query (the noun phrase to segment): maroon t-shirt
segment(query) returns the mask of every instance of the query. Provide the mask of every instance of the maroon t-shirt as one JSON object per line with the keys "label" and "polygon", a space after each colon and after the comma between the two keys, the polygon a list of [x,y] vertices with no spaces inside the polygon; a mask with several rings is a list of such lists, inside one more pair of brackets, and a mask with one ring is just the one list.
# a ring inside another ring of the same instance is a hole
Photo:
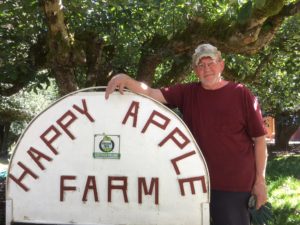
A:
{"label": "maroon t-shirt", "polygon": [[183,115],[183,119],[191,131],[199,146],[206,160],[210,174],[211,184],[211,188],[216,190],[231,191],[251,191],[255,177],[255,168],[254,147],[252,137],[257,137],[265,135],[265,131],[259,105],[256,98],[253,95],[244,85],[230,82],[222,88],[215,90],[207,90],[202,87],[200,83],[180,84],[161,89],[164,97],[170,105],[178,107]]}

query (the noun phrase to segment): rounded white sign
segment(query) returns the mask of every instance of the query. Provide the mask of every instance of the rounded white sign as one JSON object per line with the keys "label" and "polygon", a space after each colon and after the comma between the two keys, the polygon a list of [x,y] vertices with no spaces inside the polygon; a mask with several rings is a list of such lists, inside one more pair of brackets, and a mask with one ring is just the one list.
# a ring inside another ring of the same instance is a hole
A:
{"label": "rounded white sign", "polygon": [[147,97],[127,92],[123,96],[116,92],[111,95],[108,101],[104,99],[104,92],[94,88],[72,93],[62,98],[36,117],[27,128],[20,139],[12,157],[8,171],[6,200],[11,202],[8,212],[10,222],[70,224],[99,224],[180,225],[204,225],[209,224],[209,177],[205,161],[194,139],[184,123],[176,114],[161,104]]}

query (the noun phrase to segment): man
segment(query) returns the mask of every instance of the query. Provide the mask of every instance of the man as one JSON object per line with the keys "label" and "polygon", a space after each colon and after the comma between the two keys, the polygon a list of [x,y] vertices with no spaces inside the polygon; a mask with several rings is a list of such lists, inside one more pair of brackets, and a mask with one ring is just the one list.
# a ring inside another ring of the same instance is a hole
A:
{"label": "man", "polygon": [[256,208],[260,208],[267,200],[267,194],[265,178],[267,155],[264,126],[259,106],[257,100],[249,90],[243,85],[224,80],[221,76],[224,66],[224,62],[217,48],[209,44],[202,44],[196,48],[192,62],[194,71],[200,80],[200,82],[185,84],[178,84],[170,87],[159,89],[153,89],[131,78],[125,74],[119,74],[113,77],[108,84],[105,95],[106,99],[117,87],[122,94],[125,87],[134,92],[144,94],[157,100],[162,103],[178,107],[183,114],[183,118],[197,141],[206,160],[210,174],[211,182],[211,194],[210,211],[213,225],[250,225],[250,218],[247,206],[248,200],[252,193],[257,199]]}

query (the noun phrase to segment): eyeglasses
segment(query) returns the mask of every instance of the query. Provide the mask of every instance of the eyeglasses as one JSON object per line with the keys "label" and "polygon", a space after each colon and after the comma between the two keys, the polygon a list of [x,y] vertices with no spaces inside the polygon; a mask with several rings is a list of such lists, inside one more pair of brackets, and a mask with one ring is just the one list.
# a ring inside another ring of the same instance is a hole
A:
{"label": "eyeglasses", "polygon": [[199,63],[196,67],[200,69],[204,69],[205,67],[206,66],[210,68],[216,65],[218,63],[216,61],[212,61],[208,63]]}

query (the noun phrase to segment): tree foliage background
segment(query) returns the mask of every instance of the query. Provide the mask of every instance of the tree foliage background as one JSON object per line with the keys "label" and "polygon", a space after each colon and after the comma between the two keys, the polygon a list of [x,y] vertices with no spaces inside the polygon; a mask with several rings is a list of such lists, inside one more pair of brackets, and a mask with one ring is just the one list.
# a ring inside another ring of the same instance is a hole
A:
{"label": "tree foliage background", "polygon": [[[300,21],[299,11],[300,5],[299,0],[186,0],[109,0],[74,0],[70,1],[52,0],[0,0],[0,144],[3,155],[11,142],[7,141],[9,136],[13,137],[16,132],[13,128],[15,122],[27,120],[37,113],[36,107],[30,106],[30,102],[44,101],[31,96],[42,93],[44,89],[49,88],[45,98],[51,100],[83,87],[102,85],[106,85],[112,74],[124,72],[155,87],[196,80],[190,66],[191,56],[195,48],[199,44],[208,42],[218,47],[226,60],[226,67],[223,75],[227,79],[245,83],[259,96],[265,115],[273,115],[276,119],[276,143],[280,146],[285,147],[290,136],[299,127],[300,119],[299,45],[300,41],[299,29]],[[21,99],[22,93],[31,93],[18,104],[14,99]]]}

